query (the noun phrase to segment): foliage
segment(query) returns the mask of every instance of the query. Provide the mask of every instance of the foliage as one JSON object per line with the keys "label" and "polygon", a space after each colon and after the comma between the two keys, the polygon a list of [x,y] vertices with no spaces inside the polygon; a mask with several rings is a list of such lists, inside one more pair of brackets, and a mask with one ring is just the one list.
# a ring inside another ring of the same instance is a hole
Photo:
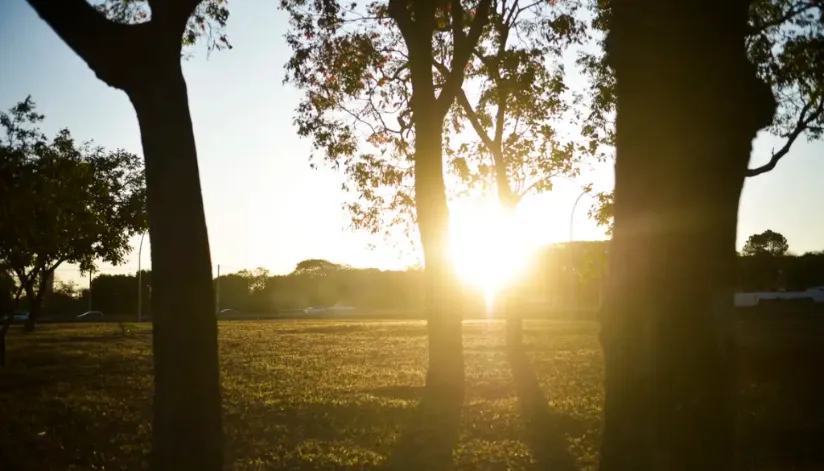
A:
{"label": "foliage", "polygon": [[[750,30],[746,42],[749,57],[757,67],[759,76],[770,85],[779,103],[778,110],[768,132],[781,139],[782,145],[773,151],[769,162],[748,172],[748,176],[756,176],[772,170],[782,158],[788,154],[796,141],[804,135],[809,140],[821,140],[824,129],[824,24],[821,20],[824,14],[824,5],[821,1],[793,0],[756,0],[752,5],[749,22]],[[593,0],[595,14],[591,23],[592,28],[601,33],[596,37],[594,50],[580,55],[579,64],[590,78],[589,99],[589,113],[582,133],[590,140],[590,149],[597,149],[597,154],[602,157],[609,153],[614,142],[614,119],[615,101],[614,78],[603,54],[603,33],[608,29],[611,0]],[[592,212],[600,223],[609,225],[612,198],[604,198],[602,207],[596,206]],[[604,215],[598,214],[603,209]]]}
{"label": "foliage", "polygon": [[96,260],[117,264],[122,263],[130,249],[129,240],[132,235],[145,228],[145,185],[141,160],[137,156],[122,150],[108,151],[91,143],[77,144],[67,129],[62,130],[49,142],[36,126],[44,117],[36,112],[35,104],[29,97],[11,109],[9,113],[0,113],[0,123],[5,131],[0,149],[4,181],[0,203],[3,216],[0,228],[0,261],[12,271],[30,296],[38,279],[42,282],[61,264],[66,262],[79,264],[82,270],[91,270]]}
{"label": "foliage", "polygon": [[[294,119],[299,135],[312,138],[315,151],[311,157],[312,166],[323,159],[345,175],[344,189],[358,195],[343,205],[351,216],[352,227],[391,238],[399,233],[410,235],[416,222],[413,197],[414,131],[412,93],[413,72],[410,66],[409,42],[419,41],[422,50],[432,46],[432,59],[447,67],[427,70],[426,64],[420,66],[420,74],[431,78],[431,83],[422,83],[427,95],[437,95],[436,107],[445,114],[462,82],[474,34],[479,34],[489,0],[439,1],[433,13],[434,31],[432,38],[419,38],[426,19],[414,19],[409,5],[400,0],[343,3],[335,1],[282,0],[281,5],[291,17],[287,41],[294,54],[286,65],[286,81],[305,92]],[[404,35],[400,23],[411,26]]]}
{"label": "foliage", "polygon": [[[572,142],[566,142],[559,127],[570,110],[571,96],[565,82],[563,56],[569,45],[581,43],[585,35],[583,22],[577,18],[578,2],[536,2],[523,5],[516,1],[493,1],[490,16],[490,26],[482,37],[467,68],[464,88],[470,92],[459,91],[457,103],[448,119],[450,131],[455,135],[453,148],[449,149],[451,170],[470,188],[480,187],[486,190],[495,182],[501,202],[508,207],[515,206],[527,194],[551,190],[553,177],[560,175],[575,176],[578,172],[575,153],[579,151]],[[460,142],[467,120],[478,139]],[[446,66],[439,63],[436,68],[442,69]]]}
{"label": "foliage", "polygon": [[742,250],[742,254],[746,256],[781,256],[786,254],[789,248],[787,240],[782,234],[767,229],[764,233],[750,235]]}
{"label": "foliage", "polygon": [[606,228],[606,235],[611,236],[613,229],[614,201],[614,196],[613,192],[600,192],[593,195],[595,199],[595,201],[588,211],[589,217],[595,220],[597,224]]}

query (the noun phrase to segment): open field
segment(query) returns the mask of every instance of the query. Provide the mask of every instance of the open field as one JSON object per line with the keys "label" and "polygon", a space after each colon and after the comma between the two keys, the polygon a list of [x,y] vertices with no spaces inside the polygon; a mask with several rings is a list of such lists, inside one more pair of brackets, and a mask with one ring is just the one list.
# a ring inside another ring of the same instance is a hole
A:
{"label": "open field", "polygon": [[[432,429],[417,406],[423,387],[426,362],[426,330],[423,322],[274,321],[270,322],[221,322],[220,329],[224,412],[227,441],[227,470],[427,469],[572,471],[594,469],[599,441],[603,370],[596,324],[537,321],[525,323],[526,358],[507,358],[501,321],[466,321],[464,330],[468,383],[463,411]],[[124,337],[115,324],[51,324],[27,336],[16,331],[9,334],[9,369],[0,372],[0,470],[140,470],[150,443],[151,351],[149,326],[141,326]],[[777,430],[804,417],[807,431],[822,424],[822,417],[801,409],[769,382],[745,388],[748,421]]]}

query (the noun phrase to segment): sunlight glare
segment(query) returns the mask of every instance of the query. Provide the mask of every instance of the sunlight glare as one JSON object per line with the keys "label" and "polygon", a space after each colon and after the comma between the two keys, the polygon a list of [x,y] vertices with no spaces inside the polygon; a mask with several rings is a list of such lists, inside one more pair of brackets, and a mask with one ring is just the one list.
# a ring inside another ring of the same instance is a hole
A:
{"label": "sunlight glare", "polygon": [[531,254],[537,249],[538,243],[522,217],[505,210],[495,201],[491,202],[484,201],[458,208],[452,212],[452,257],[455,268],[461,278],[468,284],[483,290],[487,307],[487,314],[491,315],[495,295],[506,283],[511,281],[519,275],[525,267]]}

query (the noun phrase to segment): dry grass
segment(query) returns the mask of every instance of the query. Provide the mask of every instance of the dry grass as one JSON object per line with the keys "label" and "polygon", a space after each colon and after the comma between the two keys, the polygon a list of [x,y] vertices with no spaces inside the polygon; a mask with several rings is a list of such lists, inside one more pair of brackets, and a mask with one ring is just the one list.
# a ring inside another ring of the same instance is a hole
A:
{"label": "dry grass", "polygon": [[[507,360],[502,322],[465,322],[464,339],[468,381],[466,399],[453,437],[443,437],[445,460],[423,466],[410,458],[408,442],[418,439],[414,432],[426,367],[426,330],[423,322],[361,322],[271,321],[220,323],[220,336],[227,465],[228,470],[326,470],[421,469],[566,471],[595,469],[600,432],[603,370],[595,323],[527,322],[525,332],[526,358],[514,363]],[[0,372],[0,471],[55,470],[137,470],[144,466],[151,432],[150,415],[152,386],[149,326],[131,326],[126,336],[116,324],[72,325],[44,325],[34,334],[9,334],[9,369]],[[765,406],[776,402],[777,390],[767,383],[748,392],[750,411],[764,417],[779,409]]]}

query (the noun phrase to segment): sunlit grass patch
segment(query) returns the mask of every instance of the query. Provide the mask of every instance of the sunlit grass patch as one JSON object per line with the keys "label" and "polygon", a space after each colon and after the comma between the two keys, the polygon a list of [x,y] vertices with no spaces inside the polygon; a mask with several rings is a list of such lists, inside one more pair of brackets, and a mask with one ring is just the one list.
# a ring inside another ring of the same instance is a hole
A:
{"label": "sunlit grass patch", "polygon": [[[234,471],[289,469],[323,470],[436,469],[431,463],[445,461],[455,470],[587,470],[596,468],[601,423],[603,365],[595,323],[525,322],[523,366],[516,368],[504,345],[504,323],[496,321],[466,321],[464,330],[467,388],[462,410],[451,425],[421,422],[420,406],[427,364],[426,325],[422,322],[227,321],[219,324],[221,366],[227,469]],[[152,365],[150,325],[130,326],[126,336],[116,324],[80,325],[44,325],[31,335],[15,331],[9,335],[9,367],[0,373],[0,470],[135,470],[143,467],[151,438]],[[783,410],[774,406],[776,393],[767,382],[749,393],[751,413],[770,418]],[[410,454],[428,434],[433,434],[423,462],[414,460]]]}
{"label": "sunlit grass patch", "polygon": [[[375,322],[272,321],[266,322],[221,322],[219,332],[228,470],[312,469],[375,469],[387,467],[413,421],[423,392],[427,362],[427,334],[424,322]],[[152,387],[151,333],[148,325],[129,325],[129,336],[116,324],[88,324],[80,325],[45,325],[31,335],[12,333],[9,340],[10,367],[0,376],[0,415],[0,464],[10,469],[139,469],[149,449]],[[502,322],[466,322],[464,339],[467,373],[467,392],[452,456],[456,469],[532,469],[535,459],[523,438],[524,426],[504,347]],[[594,395],[589,399],[552,400],[569,412],[585,416],[596,425],[600,395],[600,359],[595,356],[576,357],[577,352],[590,350],[596,338],[593,325],[572,326],[560,323],[527,323],[526,342],[535,366],[561,395]],[[594,452],[597,436],[586,436],[585,446],[575,445],[583,439],[577,431],[566,435],[558,431],[582,457]]]}

